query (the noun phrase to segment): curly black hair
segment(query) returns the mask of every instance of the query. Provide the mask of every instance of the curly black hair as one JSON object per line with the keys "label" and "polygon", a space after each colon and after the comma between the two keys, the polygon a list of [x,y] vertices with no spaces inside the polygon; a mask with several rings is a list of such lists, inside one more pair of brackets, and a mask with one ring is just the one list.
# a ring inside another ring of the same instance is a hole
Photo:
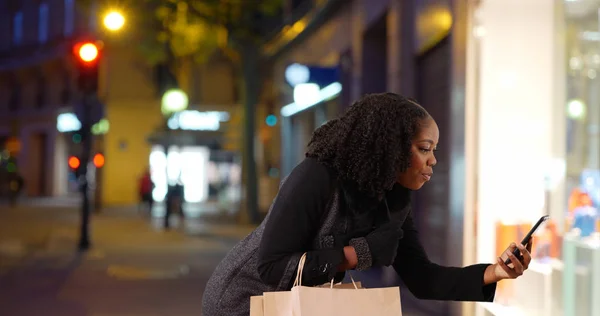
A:
{"label": "curly black hair", "polygon": [[430,117],[429,113],[414,100],[392,93],[367,94],[354,103],[345,114],[326,123],[315,131],[308,145],[306,156],[314,158],[335,170],[339,179],[354,184],[359,191],[373,198],[380,198],[384,196],[385,192],[391,190],[396,180],[397,174],[409,168],[411,151],[412,139],[423,121]]}

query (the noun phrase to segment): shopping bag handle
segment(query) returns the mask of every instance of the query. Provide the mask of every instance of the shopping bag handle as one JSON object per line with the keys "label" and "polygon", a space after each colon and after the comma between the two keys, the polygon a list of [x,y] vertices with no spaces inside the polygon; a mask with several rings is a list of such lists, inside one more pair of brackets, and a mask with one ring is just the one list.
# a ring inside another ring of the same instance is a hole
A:
{"label": "shopping bag handle", "polygon": [[301,257],[299,261],[296,277],[294,282],[293,287],[302,285],[301,282],[303,270],[306,259],[306,253],[304,253]]}
{"label": "shopping bag handle", "polygon": [[[355,289],[358,289],[358,287],[351,273],[349,272],[351,271],[346,271],[350,277],[350,278]],[[331,279],[330,284],[330,289],[333,289],[334,283],[334,279]]]}
{"label": "shopping bag handle", "polygon": [[[293,284],[293,287],[300,286],[302,286],[302,282],[301,280],[304,267],[306,260],[306,253],[304,253],[301,257],[299,261],[297,272],[295,280]],[[355,289],[359,289],[352,275],[349,271],[346,271],[349,275],[353,285]],[[333,289],[334,283],[334,278],[332,278],[330,282],[330,288]]]}

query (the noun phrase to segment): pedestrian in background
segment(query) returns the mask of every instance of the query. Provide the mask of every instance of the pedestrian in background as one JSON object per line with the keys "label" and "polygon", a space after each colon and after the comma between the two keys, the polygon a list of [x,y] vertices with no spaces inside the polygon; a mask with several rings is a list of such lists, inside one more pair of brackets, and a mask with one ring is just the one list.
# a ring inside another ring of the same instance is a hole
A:
{"label": "pedestrian in background", "polygon": [[[478,264],[465,267],[445,267],[431,262],[421,244],[411,207],[411,194],[431,179],[436,162],[435,151],[440,136],[437,124],[424,108],[412,100],[392,93],[367,95],[353,104],[346,114],[325,124],[315,131],[309,144],[305,160],[299,164],[283,182],[267,217],[257,229],[233,248],[216,269],[206,286],[203,299],[203,316],[236,316],[249,315],[250,297],[267,292],[291,290],[300,258],[307,253],[302,278],[302,285],[311,286],[342,280],[347,270],[366,270],[373,267],[392,266],[413,294],[421,299],[468,301],[493,301],[498,280],[518,278],[527,269],[531,259],[530,246],[511,244],[507,249],[512,267],[507,266],[500,258],[495,264]],[[523,257],[519,260],[512,253],[517,247]]]}
{"label": "pedestrian in background", "polygon": [[148,167],[143,173],[139,180],[139,202],[140,200],[139,208],[143,210],[147,207],[148,212],[151,213],[153,208],[154,200],[152,194],[152,192],[155,186],[151,178],[151,173]]}

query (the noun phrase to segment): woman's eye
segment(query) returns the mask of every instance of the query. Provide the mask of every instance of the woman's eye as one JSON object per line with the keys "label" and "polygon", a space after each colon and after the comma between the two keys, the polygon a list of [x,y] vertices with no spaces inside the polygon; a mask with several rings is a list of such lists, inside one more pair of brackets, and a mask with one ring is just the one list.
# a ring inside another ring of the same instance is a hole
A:
{"label": "woman's eye", "polygon": [[423,148],[420,149],[420,150],[425,153],[429,153],[427,152],[431,151],[431,149]]}

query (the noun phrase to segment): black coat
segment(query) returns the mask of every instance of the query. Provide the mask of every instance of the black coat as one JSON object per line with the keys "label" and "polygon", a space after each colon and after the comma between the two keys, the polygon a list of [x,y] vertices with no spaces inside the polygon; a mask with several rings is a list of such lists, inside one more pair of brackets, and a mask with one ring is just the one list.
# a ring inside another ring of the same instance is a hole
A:
{"label": "black coat", "polygon": [[[292,286],[299,260],[303,253],[308,253],[302,281],[303,285],[317,285],[325,283],[332,279],[341,280],[345,273],[337,273],[337,267],[344,259],[343,248],[352,239],[360,239],[378,224],[378,216],[359,216],[349,210],[347,193],[333,172],[313,159],[307,158],[293,170],[289,177],[284,181],[267,217],[258,228],[233,248],[217,268],[207,284],[203,298],[203,316],[237,316],[248,315],[250,296],[260,295],[264,292],[289,290]],[[399,223],[404,231],[393,266],[409,289],[417,297],[423,299],[469,301],[493,301],[497,284],[483,285],[483,275],[488,263],[462,267],[446,267],[430,262],[419,240],[419,235],[414,224],[410,204],[410,191],[397,187],[387,195],[386,205],[381,205],[367,214],[384,214]]]}

